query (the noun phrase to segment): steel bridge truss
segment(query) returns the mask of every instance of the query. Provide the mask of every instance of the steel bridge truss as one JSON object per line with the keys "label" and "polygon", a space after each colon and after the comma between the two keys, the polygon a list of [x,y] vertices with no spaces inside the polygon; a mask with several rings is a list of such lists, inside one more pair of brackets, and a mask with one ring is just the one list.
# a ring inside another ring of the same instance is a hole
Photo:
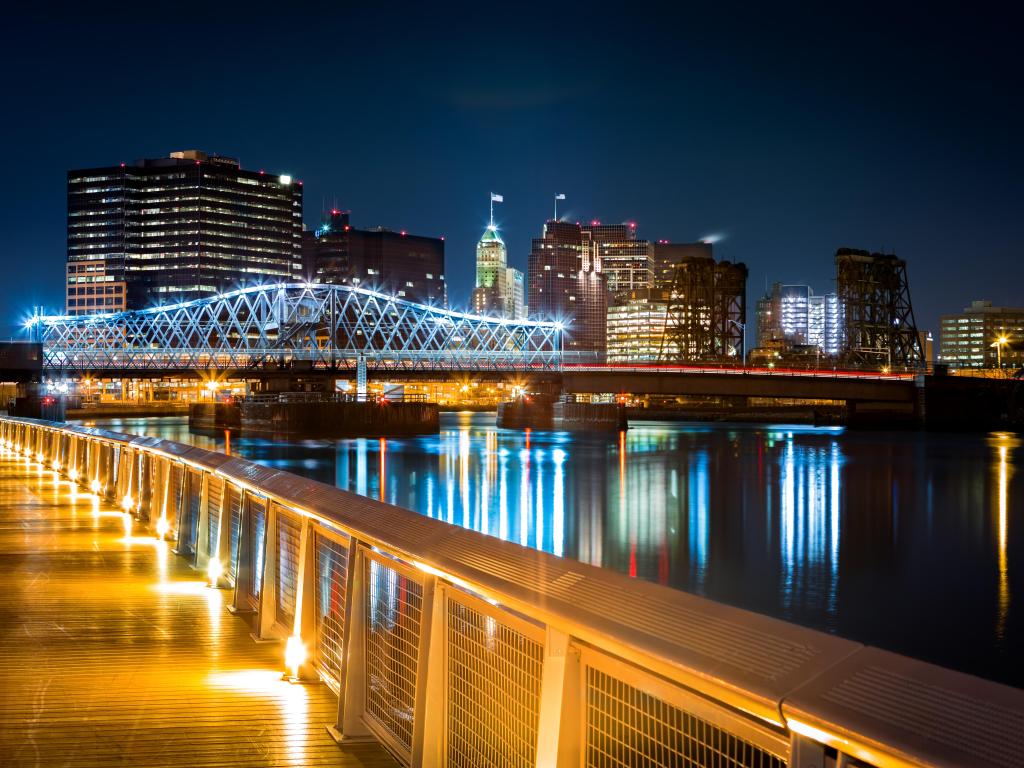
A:
{"label": "steel bridge truss", "polygon": [[266,370],[279,367],[324,370],[355,368],[362,357],[369,368],[392,370],[553,370],[560,365],[562,328],[559,323],[507,320],[449,311],[350,286],[311,284],[277,284],[240,289],[217,296],[174,305],[103,315],[34,317],[30,323],[44,350],[44,368],[71,373],[109,370],[140,371]]}

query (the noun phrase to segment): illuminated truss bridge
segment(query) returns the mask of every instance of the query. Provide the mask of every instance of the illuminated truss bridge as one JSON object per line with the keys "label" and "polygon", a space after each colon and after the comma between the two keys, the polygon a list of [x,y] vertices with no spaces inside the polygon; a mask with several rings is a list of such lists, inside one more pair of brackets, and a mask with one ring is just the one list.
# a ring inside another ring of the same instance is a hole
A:
{"label": "illuminated truss bridge", "polygon": [[472,315],[419,304],[368,290],[341,285],[278,284],[245,288],[212,297],[179,304],[113,314],[80,316],[36,316],[28,322],[35,338],[44,344],[44,369],[66,373],[104,371],[158,371],[312,369],[355,368],[363,357],[368,368],[390,370],[550,370],[559,368],[562,328],[560,323],[510,320]]}

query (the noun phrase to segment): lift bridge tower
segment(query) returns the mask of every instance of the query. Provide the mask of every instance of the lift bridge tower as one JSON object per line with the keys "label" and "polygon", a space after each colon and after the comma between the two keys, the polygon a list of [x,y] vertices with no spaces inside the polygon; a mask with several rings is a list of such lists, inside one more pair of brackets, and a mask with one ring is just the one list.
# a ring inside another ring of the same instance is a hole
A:
{"label": "lift bridge tower", "polygon": [[901,369],[921,369],[924,365],[924,355],[912,308],[905,261],[895,256],[841,247],[835,255],[837,291],[841,305],[845,310],[846,339],[844,356],[847,363],[856,367]]}

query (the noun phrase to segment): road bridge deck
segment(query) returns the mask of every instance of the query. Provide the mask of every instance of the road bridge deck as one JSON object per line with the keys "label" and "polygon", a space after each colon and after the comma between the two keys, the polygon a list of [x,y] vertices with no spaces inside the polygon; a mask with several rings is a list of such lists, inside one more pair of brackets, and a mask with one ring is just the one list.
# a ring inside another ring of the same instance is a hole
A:
{"label": "road bridge deck", "polygon": [[141,534],[126,538],[122,514],[90,495],[74,491],[71,483],[4,450],[0,458],[0,766],[184,765],[195,766],[389,766],[395,764],[377,743],[340,748],[326,731],[337,715],[337,699],[325,685],[293,685],[281,680],[281,645],[253,642],[247,622],[228,613],[223,592],[205,587],[205,581],[162,543]]}

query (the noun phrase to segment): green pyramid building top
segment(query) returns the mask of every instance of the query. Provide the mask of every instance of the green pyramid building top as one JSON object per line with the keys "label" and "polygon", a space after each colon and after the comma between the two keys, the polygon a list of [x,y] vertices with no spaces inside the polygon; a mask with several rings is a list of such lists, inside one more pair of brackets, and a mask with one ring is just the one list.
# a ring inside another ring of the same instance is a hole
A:
{"label": "green pyramid building top", "polygon": [[485,230],[485,231],[481,238],[480,243],[485,243],[494,242],[504,244],[495,226],[489,225]]}

